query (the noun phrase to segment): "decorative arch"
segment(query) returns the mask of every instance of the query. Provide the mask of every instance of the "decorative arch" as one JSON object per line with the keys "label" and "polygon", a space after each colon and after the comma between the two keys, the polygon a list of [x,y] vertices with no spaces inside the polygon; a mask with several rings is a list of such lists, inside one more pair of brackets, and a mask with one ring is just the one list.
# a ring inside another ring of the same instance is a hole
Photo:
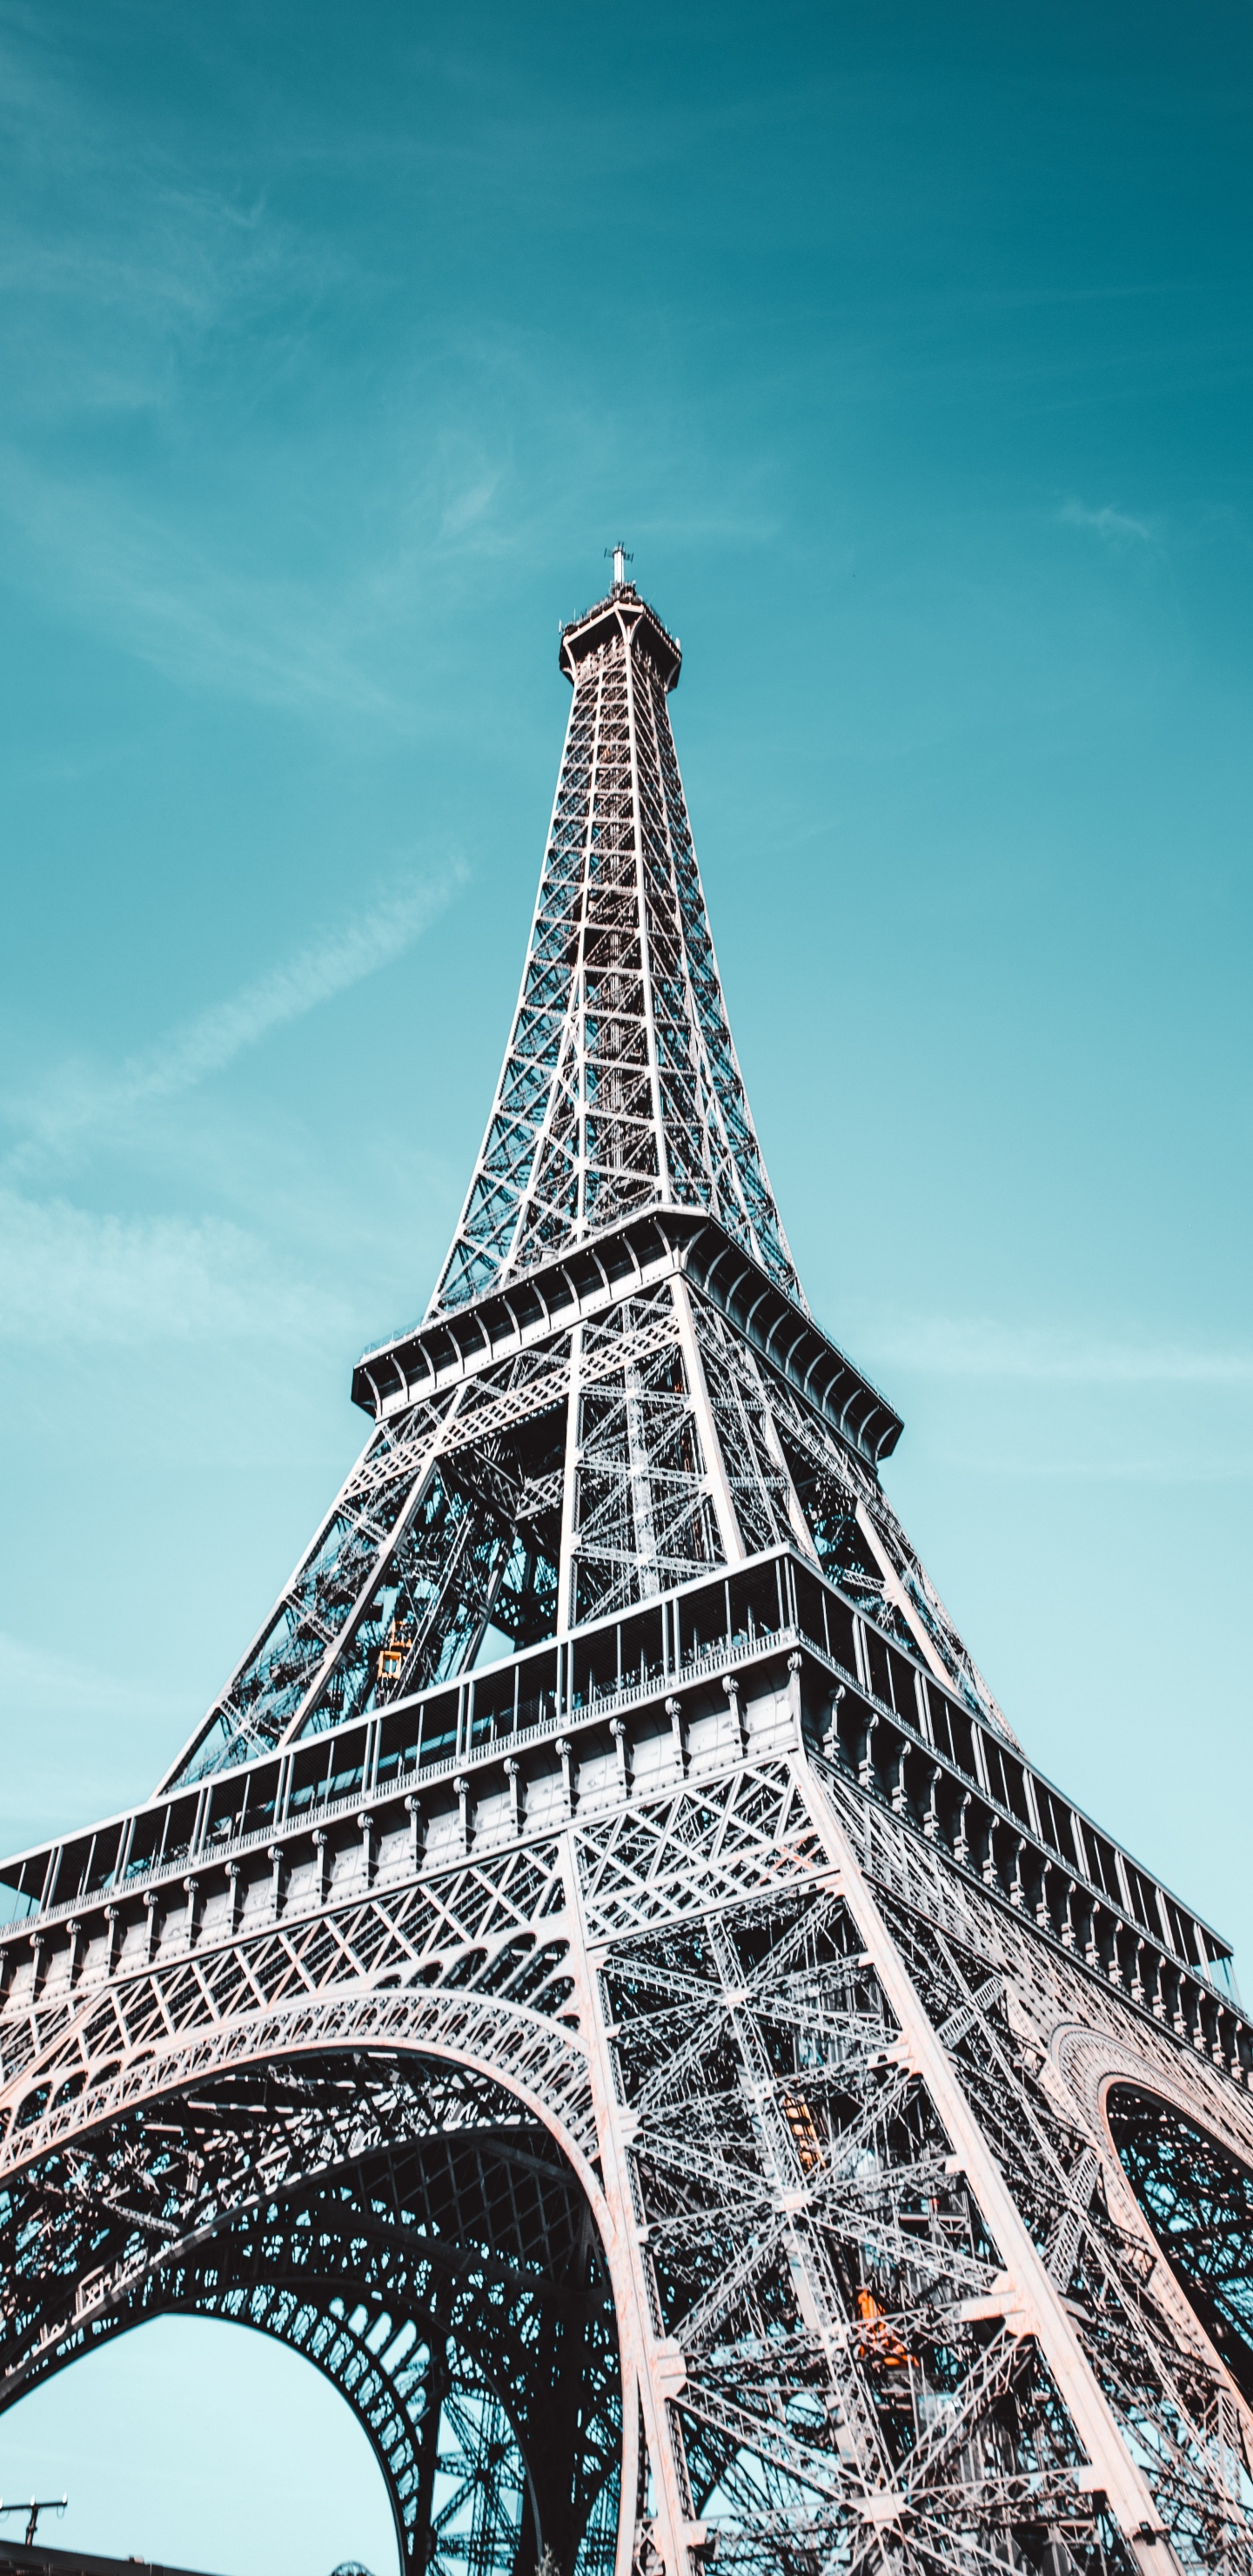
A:
{"label": "decorative arch", "polygon": [[[275,2336],[317,2366],[351,2405],[381,2463],[405,2567],[452,2576],[521,2576],[548,2546],[561,2569],[602,2576],[614,2560],[622,2409],[613,2295],[598,2222],[582,2177],[545,2124],[498,2080],[442,2060],[358,2050],[262,2059],[164,2095],[43,2158],[9,2188],[0,2217],[0,2257],[18,2290],[26,2273],[31,2299],[15,2298],[8,2321],[4,2404],[102,2341],[166,2312],[218,2316]],[[73,2285],[72,2313],[49,2327],[47,2289],[51,2270]],[[249,2190],[232,2196],[232,2172],[246,2164]]]}
{"label": "decorative arch", "polygon": [[1253,2162],[1243,2159],[1188,2112],[1150,2085],[1115,2080],[1107,2086],[1104,2107],[1109,2132],[1127,2180],[1164,2261],[1247,2403],[1253,2406]]}

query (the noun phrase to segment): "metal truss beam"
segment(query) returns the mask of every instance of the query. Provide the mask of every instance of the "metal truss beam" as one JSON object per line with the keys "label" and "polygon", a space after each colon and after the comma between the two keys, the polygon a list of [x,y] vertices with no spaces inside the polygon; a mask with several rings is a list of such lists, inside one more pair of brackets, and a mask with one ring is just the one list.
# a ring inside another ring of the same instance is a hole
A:
{"label": "metal truss beam", "polygon": [[277,2337],[327,2375],[358,2414],[388,2480],[403,2568],[466,2576],[691,2576],[714,2567],[762,2576],[1253,2575],[1253,2041],[1219,1936],[1029,1763],[881,1490],[900,1419],[818,1328],[801,1298],[732,1050],[669,725],[679,647],[622,578],[561,643],[574,700],[520,1002],[470,1195],[426,1322],[366,1355],[353,1389],[373,1418],[368,1445],[231,1681],[151,1800],[0,1867],[12,1920],[0,1932],[0,2407],[113,2335],[171,2310],[234,2319]]}

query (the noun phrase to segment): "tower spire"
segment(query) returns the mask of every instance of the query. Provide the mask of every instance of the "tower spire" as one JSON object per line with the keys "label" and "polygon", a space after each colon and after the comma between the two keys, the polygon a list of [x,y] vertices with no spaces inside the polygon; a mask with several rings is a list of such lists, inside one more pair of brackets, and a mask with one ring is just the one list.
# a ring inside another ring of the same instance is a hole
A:
{"label": "tower spire", "polygon": [[562,630],[559,664],[574,692],[520,996],[483,1144],[429,1313],[460,1304],[645,1206],[706,1208],[792,1299],[804,1301],[755,1131],[728,1023],[669,716],[668,698],[680,679],[682,652],[653,609],[625,581],[626,549],[618,545],[611,593]]}

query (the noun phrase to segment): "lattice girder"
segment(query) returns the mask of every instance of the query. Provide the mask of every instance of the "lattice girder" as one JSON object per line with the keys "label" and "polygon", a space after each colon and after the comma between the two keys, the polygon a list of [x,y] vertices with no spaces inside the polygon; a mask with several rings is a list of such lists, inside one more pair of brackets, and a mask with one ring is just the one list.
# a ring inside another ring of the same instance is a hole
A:
{"label": "lattice girder", "polygon": [[353,1395],[372,1417],[367,1446],[227,1688],[151,1800],[3,1865],[14,1916],[0,1936],[0,2407],[107,2337],[171,2309],[247,2321],[305,2354],[356,2408],[389,2483],[403,2564],[452,2576],[527,2576],[547,2549],[560,2576],[862,2576],[1253,2574],[1253,2041],[1219,1936],[1031,1766],[882,1491],[900,1418],[813,1322],[790,1262],[729,1034],[667,712],[680,654],[619,567],[612,594],[562,635],[573,702],[521,994],[482,1153],[427,1319],[361,1359]]}
{"label": "lattice girder", "polygon": [[[291,2264],[275,2245],[270,2211],[309,2208],[351,2167],[345,2226],[366,2289],[370,2155],[401,2156],[420,2052],[428,2134],[467,2141],[526,2098],[542,2165],[565,2173],[603,2251],[624,2373],[622,2435],[643,2403],[644,2460],[624,2458],[623,2555],[681,2566],[716,2532],[720,2560],[770,2569],[894,2565],[955,2570],[1003,2562],[1004,2546],[1066,2545],[1077,2568],[1134,2564],[1139,2524],[1169,2533],[1178,2565],[1253,2567],[1242,2467],[1242,2405],[1188,2302],[1145,2285],[1146,2230],[1103,2126],[1041,2075],[1036,2013],[1137,2068],[1143,2087],[1190,2087],[1253,2159],[1253,2118],[1243,2094],[940,1851],[815,1755],[793,1674],[784,1718],[765,1663],[743,1680],[743,1758],[690,1770],[664,1797],[628,1781],[608,1807],[574,1811],[556,1838],[483,1849],[454,1871],[397,1863],[370,1898],[250,1931],[188,1963],[85,1995],[44,2058],[52,2072],[86,2062],[84,2083],[10,2136],[0,2258],[12,2283],[3,2360],[8,2394],[162,2301],[213,2308],[212,2285],[189,2282],[186,2249],[272,2244],[258,2270],[270,2325],[308,2347]],[[520,2311],[484,2261],[468,2278],[472,2331]],[[560,2260],[510,2214],[512,2278]],[[545,1953],[524,2003],[510,2001],[516,1961]],[[481,2343],[456,2345],[500,2397]],[[115,2075],[99,2063],[126,2032],[130,2059]],[[453,2212],[444,2242],[484,2241]],[[307,2315],[329,2314],[327,2266]],[[180,2105],[194,2105],[194,2135],[177,2140]],[[425,2273],[405,2315],[427,2316]],[[378,2445],[401,2479],[395,2431]]]}
{"label": "lattice girder", "polygon": [[574,693],[521,996],[484,1143],[432,1311],[459,1304],[535,1263],[548,1249],[652,1202],[707,1207],[793,1296],[801,1294],[754,1131],[725,1013],[669,720],[666,694],[678,678],[678,651],[657,657],[653,615],[626,585],[566,635],[563,656]]}
{"label": "lattice girder", "polygon": [[[40,2174],[41,2265],[96,2288],[112,2272],[112,2294],[81,2299],[74,2329],[31,2353],[24,2376],[30,2385],[98,2342],[161,2313],[203,2314],[248,2324],[287,2343],[328,2375],[362,2422],[387,2479],[405,2566],[438,2568],[443,2576],[509,2576],[547,2543],[589,2575],[604,2564],[605,2504],[616,2483],[620,2407],[612,2314],[586,2202],[544,2130],[523,2124],[509,2098],[412,2061],[351,2058],[276,2066],[162,2101],[161,2115],[100,2132],[82,2154],[50,2161]],[[500,2421],[494,2460],[466,2463],[461,2495],[450,2491],[450,2409]],[[238,2169],[245,2134],[268,2187],[227,2209],[221,2175]],[[554,2406],[572,2414],[566,2449],[551,2445]],[[30,2274],[30,2254],[19,2246],[11,2258],[14,2283]],[[151,2158],[141,2171],[136,2150],[141,2133]]]}
{"label": "lattice girder", "polygon": [[887,1506],[872,1470],[707,1295],[678,1272],[641,1289],[626,1270],[596,1313],[504,1360],[483,1359],[455,1389],[393,1412],[380,1422],[315,1543],[250,1653],[169,1778],[171,1785],[200,1779],[382,1707],[474,1667],[490,1628],[521,1646],[558,1635],[692,1578],[713,1564],[741,1561],[790,1536],[810,1557],[858,1585],[867,1605],[1008,1736],[1007,1726]]}

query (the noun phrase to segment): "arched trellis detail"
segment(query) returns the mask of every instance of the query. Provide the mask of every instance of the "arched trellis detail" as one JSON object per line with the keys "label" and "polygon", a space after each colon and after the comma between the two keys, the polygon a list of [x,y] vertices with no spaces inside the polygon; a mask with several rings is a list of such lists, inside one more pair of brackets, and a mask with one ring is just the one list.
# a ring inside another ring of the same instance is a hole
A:
{"label": "arched trellis detail", "polygon": [[1243,2445],[1253,2453],[1253,2404],[1241,2376],[1231,2369],[1231,2355],[1210,2330],[1210,2321],[1187,2295],[1169,2261],[1159,2261],[1162,2250],[1154,2223],[1132,2184],[1111,2125],[1110,2097],[1126,2089],[1152,2095],[1181,2118],[1200,2125],[1237,2164],[1253,2168],[1253,2109],[1246,2094],[1237,2091],[1212,2068],[1183,2061],[1162,2032],[1134,2019],[1111,1997],[1105,2031],[1072,2019],[1059,2020],[1050,2037],[1046,2068],[1057,2079],[1052,2088],[1065,2111],[1078,2111],[1099,2161],[1102,2189],[1111,2217],[1125,2238],[1139,2244],[1141,2265],[1152,2279],[1154,2298],[1170,2320],[1180,2349],[1199,2344],[1219,2388],[1215,2406],[1243,2426]]}
{"label": "arched trellis detail", "polygon": [[[234,1941],[212,1964],[229,1995],[209,1998],[184,1962],[120,1982],[117,1990],[86,1998],[76,2011],[54,2010],[29,2017],[38,2041],[22,2071],[3,2088],[11,2122],[3,2141],[2,2167],[16,2174],[48,2149],[225,2068],[328,2049],[419,2052],[501,2082],[549,2127],[591,2183],[596,2146],[586,2052],[565,2007],[570,1989],[566,1939],[560,1922],[543,1947],[508,1921],[487,1938],[447,1921],[451,1901],[442,1889],[435,1905],[425,1889],[405,1892],[388,1927],[395,1947],[382,1948],[375,1927],[344,1913],[326,1982],[313,1985],[303,1958],[299,1980],[292,1975],[291,1942],[268,1935]],[[493,1988],[530,1979],[526,2002]],[[373,1956],[357,1968],[365,1930]]]}
{"label": "arched trellis detail", "polygon": [[[107,2286],[59,2337],[46,2335],[8,2386],[14,2395],[112,2336],[166,2312],[223,2316],[271,2334],[312,2361],[345,2396],[371,2442],[389,2490],[404,2564],[459,2576],[511,2576],[552,2544],[561,2563],[587,2572],[612,2562],[621,2417],[613,2304],[594,2219],[578,2178],[549,2135],[497,2085],[464,2070],[358,2056],[263,2064],[164,2102],[96,2139],[94,2183],[84,2153],[43,2160],[9,2196],[4,2218],[16,2286],[31,2246],[42,2292],[59,2237],[62,2262],[114,2252],[97,2271]],[[170,2211],[193,2217],[192,2182],[232,2133],[247,2139],[249,2160],[268,2125],[270,2159],[285,2141],[284,2183],[204,2225],[178,2227]],[[126,2265],[142,2228],[168,2231],[154,2259]],[[133,2187],[139,2158],[156,2183],[141,2206]],[[67,2230],[67,2200],[77,2199],[77,2229]],[[298,2171],[296,2130],[311,2170]],[[331,2137],[354,2151],[328,2158]]]}
{"label": "arched trellis detail", "polygon": [[[361,2332],[332,2306],[315,2307],[289,2284],[277,2283],[270,2288],[212,2294],[193,2290],[156,2299],[136,2313],[115,2312],[98,2320],[92,2334],[93,2347],[165,2316],[178,2315],[224,2322],[260,2333],[310,2362],[346,2402],[368,2440],[385,2481],[403,2569],[421,2565],[443,2568],[438,2531],[429,2535],[429,2554],[419,2559],[416,2502],[422,2482],[422,2457],[414,2427],[430,2400],[430,2369],[411,2377],[399,2391],[369,2340],[369,2328],[378,2322],[378,2309]],[[444,2399],[452,2392],[483,2396],[506,2424],[509,2417],[495,2390],[474,2370],[472,2353],[462,2357],[462,2370],[444,2368],[434,2411],[438,2423]],[[442,2324],[435,2313],[416,2310],[403,2321],[438,2336]],[[486,2520],[490,2528],[500,2525],[499,2494],[488,2494]],[[519,2485],[525,2483],[525,2468],[514,2437],[508,2444]],[[528,2540],[539,2523],[527,2485],[525,2526]],[[52,2367],[67,2367],[80,2356],[71,2353]],[[485,2484],[480,2462],[476,2485]],[[498,2447],[489,2434],[485,2449]]]}
{"label": "arched trellis detail", "polygon": [[[320,1916],[223,1918],[218,1946],[153,1952],[109,1987],[28,1984],[0,2229],[7,2293],[0,2367],[14,2396],[113,2306],[136,2299],[234,2220],[249,2223],[292,2189],[424,2133],[464,2142],[502,2125],[565,2157],[596,2223],[613,2289],[624,2386],[617,2576],[695,2568],[712,2539],[724,2565],[793,2576],[803,2549],[836,2576],[854,2533],[897,2519],[920,2567],[965,2576],[973,2551],[1050,2526],[1082,2570],[1132,2566],[1117,2538],[1158,2512],[1193,2566],[1253,2570],[1206,2357],[1193,2338],[1176,2364],[1166,2319],[1081,2190],[1087,2137],[1060,2133],[1045,2081],[1053,2032],[1086,2001],[1093,2021],[1157,2044],[1156,2029],[917,1827],[814,1752],[802,1656],[766,1650],[757,1700],[728,1673],[667,1715],[669,1769],[650,1792],[627,1773],[601,1807],[571,1795],[561,1860],[528,1870],[549,1911],[528,1946],[518,1927],[518,1848],[427,1872],[405,1844],[387,1881]],[[1076,2313],[1095,2268],[1121,2303],[1118,2349]],[[1150,2487],[1122,2438],[1123,2421],[1168,2438]],[[131,2034],[124,2062],[106,2052],[113,2029]]]}

